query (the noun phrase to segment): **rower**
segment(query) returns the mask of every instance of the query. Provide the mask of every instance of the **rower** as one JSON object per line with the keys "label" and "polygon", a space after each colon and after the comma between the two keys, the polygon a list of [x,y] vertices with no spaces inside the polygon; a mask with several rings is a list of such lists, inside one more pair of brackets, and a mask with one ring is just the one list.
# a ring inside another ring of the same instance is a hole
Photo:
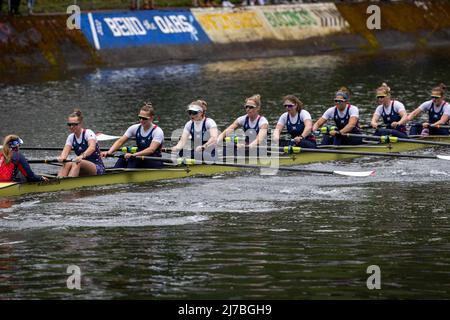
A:
{"label": "rower", "polygon": [[[174,154],[179,153],[180,156],[188,156],[193,159],[209,161],[208,160],[214,161],[216,154],[216,145],[218,134],[217,124],[214,120],[206,116],[207,104],[205,100],[197,100],[190,103],[187,109],[190,120],[185,125],[181,137],[176,146],[171,149]],[[186,146],[190,139],[190,148],[187,150],[183,150]]]}
{"label": "rower", "polygon": [[450,117],[450,104],[444,100],[446,90],[446,86],[442,82],[440,85],[432,89],[431,96],[431,100],[427,101],[423,103],[411,113],[408,116],[408,120],[410,121],[417,117],[420,113],[428,111],[429,121],[421,124],[417,123],[411,126],[410,135],[420,135],[418,134],[427,135],[429,134],[434,135],[449,135],[449,130],[447,129],[439,128],[439,126],[448,124]]}
{"label": "rower", "polygon": [[283,140],[280,145],[284,146],[288,144],[298,146],[305,148],[316,148],[316,141],[315,136],[311,133],[312,129],[312,121],[310,113],[303,109],[303,103],[294,95],[288,95],[283,98],[283,105],[286,111],[286,112],[281,115],[275,128],[273,136],[275,141],[279,141],[280,133],[285,126],[291,137],[292,141],[286,144]]}
{"label": "rower", "polygon": [[161,150],[164,139],[164,134],[162,129],[155,124],[153,122],[155,114],[154,108],[150,102],[146,102],[141,108],[138,115],[139,123],[131,126],[127,129],[123,136],[114,143],[107,152],[102,153],[103,157],[111,156],[118,150],[130,139],[136,139],[137,152],[133,153],[127,148],[123,158],[119,158],[114,167],[117,168],[159,168],[163,167],[163,162],[156,160],[140,159],[139,156],[160,157],[162,156]]}
{"label": "rower", "polygon": [[261,98],[259,94],[246,98],[244,108],[247,114],[238,118],[223,132],[218,136],[218,143],[222,143],[223,139],[231,134],[233,134],[235,129],[242,127],[245,134],[245,143],[241,143],[239,142],[236,144],[237,148],[242,148],[246,146],[252,148],[265,144],[269,125],[267,119],[259,114],[261,107]]}
{"label": "rower", "polygon": [[22,139],[16,135],[7,135],[4,140],[3,147],[0,153],[0,182],[23,182],[25,181],[32,182],[48,180],[47,178],[37,175],[35,175],[25,157],[20,153],[19,148],[23,143]]}
{"label": "rower", "polygon": [[[100,150],[95,133],[92,130],[83,128],[83,115],[79,109],[75,109],[68,117],[67,125],[70,132],[63,149],[57,161],[63,162],[63,166],[59,172],[57,177],[75,177],[82,176],[101,175],[105,173],[105,168],[101,156]],[[77,156],[73,162],[64,162],[66,160],[72,149]]]}
{"label": "rower", "polygon": [[362,139],[357,137],[346,137],[340,134],[346,134],[344,133],[360,134],[361,132],[359,126],[359,111],[357,107],[349,103],[349,91],[346,87],[342,87],[335,93],[335,106],[328,109],[317,122],[313,125],[313,131],[317,131],[321,127],[330,119],[334,119],[337,130],[332,130],[324,135],[322,139],[322,145],[357,145],[362,144]]}
{"label": "rower", "polygon": [[[376,97],[379,104],[374,113],[371,122],[371,126],[376,130],[374,135],[381,136],[385,136],[390,135],[401,138],[408,138],[406,131],[407,114],[404,104],[397,100],[391,99],[391,91],[389,87],[385,82],[376,91]],[[378,128],[378,121],[381,116],[386,127],[386,129],[382,128]]]}

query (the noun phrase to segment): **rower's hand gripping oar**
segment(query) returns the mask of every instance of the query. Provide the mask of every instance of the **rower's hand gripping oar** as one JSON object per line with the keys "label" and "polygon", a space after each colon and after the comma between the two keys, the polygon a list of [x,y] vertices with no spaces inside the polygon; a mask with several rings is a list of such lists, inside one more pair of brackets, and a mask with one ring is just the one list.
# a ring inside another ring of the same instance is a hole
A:
{"label": "rower's hand gripping oar", "polygon": [[[283,171],[300,172],[314,173],[327,174],[347,176],[356,177],[363,177],[372,176],[376,173],[373,171],[349,171],[329,170],[309,169],[301,168],[279,167],[262,166],[258,165],[240,164],[221,162],[216,162],[202,161],[194,159],[186,158],[177,158],[175,162],[173,159],[168,158],[145,156],[140,156],[130,155],[136,159],[149,160],[155,160],[164,162],[169,163],[175,163],[181,165],[212,165],[233,167],[255,169],[271,169]],[[111,157],[123,158],[123,155],[114,155]]]}

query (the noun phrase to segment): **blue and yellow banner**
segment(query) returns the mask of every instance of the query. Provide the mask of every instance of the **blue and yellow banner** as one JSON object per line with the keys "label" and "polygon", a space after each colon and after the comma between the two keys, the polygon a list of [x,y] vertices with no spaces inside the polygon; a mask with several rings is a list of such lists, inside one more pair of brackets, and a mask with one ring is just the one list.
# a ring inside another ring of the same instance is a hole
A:
{"label": "blue and yellow banner", "polygon": [[210,43],[211,41],[195,18],[189,10],[178,10],[164,11],[152,10],[150,11],[98,13],[99,12],[86,13],[82,13],[81,18],[81,28],[83,33],[93,46],[98,50],[105,49],[153,45],[187,44]]}

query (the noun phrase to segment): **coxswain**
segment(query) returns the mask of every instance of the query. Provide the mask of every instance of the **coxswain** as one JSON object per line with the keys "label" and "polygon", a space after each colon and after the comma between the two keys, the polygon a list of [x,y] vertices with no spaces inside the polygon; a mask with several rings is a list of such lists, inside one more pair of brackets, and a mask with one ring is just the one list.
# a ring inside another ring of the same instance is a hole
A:
{"label": "coxswain", "polygon": [[7,135],[4,140],[3,146],[0,153],[0,182],[22,182],[26,181],[31,182],[43,181],[48,179],[39,175],[35,175],[30,166],[26,158],[20,153],[19,149],[23,142],[19,136],[15,135]]}

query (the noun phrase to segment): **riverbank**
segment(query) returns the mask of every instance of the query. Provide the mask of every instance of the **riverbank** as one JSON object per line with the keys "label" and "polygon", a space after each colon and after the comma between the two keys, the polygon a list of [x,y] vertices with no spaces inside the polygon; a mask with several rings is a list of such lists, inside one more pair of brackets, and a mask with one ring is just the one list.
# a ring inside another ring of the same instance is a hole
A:
{"label": "riverbank", "polygon": [[381,30],[369,30],[366,23],[369,16],[366,11],[371,2],[352,4],[336,4],[329,3],[247,7],[232,9],[222,8],[157,10],[114,12],[83,12],[81,16],[81,30],[68,30],[66,26],[67,15],[0,17],[0,82],[25,81],[31,77],[54,79],[75,72],[105,67],[116,68],[187,62],[200,62],[235,59],[318,54],[333,52],[351,52],[389,50],[411,50],[450,46],[450,3],[425,1],[413,3],[404,1],[379,5],[381,12]]}

